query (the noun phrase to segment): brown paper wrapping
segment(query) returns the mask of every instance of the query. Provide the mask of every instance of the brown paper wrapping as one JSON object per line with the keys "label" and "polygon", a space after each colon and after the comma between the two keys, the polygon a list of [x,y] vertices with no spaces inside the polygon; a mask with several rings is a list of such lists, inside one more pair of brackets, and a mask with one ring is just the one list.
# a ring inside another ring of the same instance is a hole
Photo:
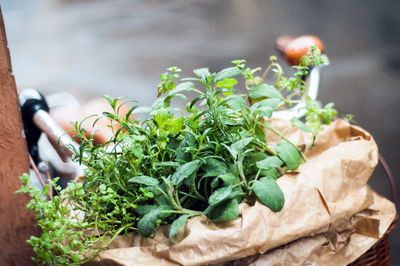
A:
{"label": "brown paper wrapping", "polygon": [[374,203],[366,209],[354,215],[349,219],[340,224],[334,226],[327,232],[299,239],[283,246],[272,250],[262,255],[257,255],[234,261],[219,264],[214,266],[240,266],[244,265],[255,266],[260,266],[271,265],[275,266],[286,265],[323,265],[329,266],[346,265],[354,261],[363,254],[381,238],[392,222],[396,211],[392,202],[374,193],[373,192]]}
{"label": "brown paper wrapping", "polygon": [[[159,228],[154,238],[143,238],[138,235],[130,237],[121,236],[114,241],[110,249],[103,251],[93,262],[94,264],[111,265],[200,265],[208,264],[233,265],[290,265],[296,264],[327,265],[346,265],[370,248],[387,229],[395,215],[395,209],[392,203],[378,196],[366,184],[377,163],[378,154],[376,145],[372,137],[363,130],[339,120],[327,128],[318,136],[315,147],[305,153],[309,159],[294,172],[288,173],[277,180],[285,196],[285,204],[280,212],[275,213],[257,201],[252,207],[246,203],[240,203],[240,216],[232,221],[213,225],[206,217],[195,217],[189,220],[173,240],[173,245],[168,240],[168,230],[167,226]],[[311,143],[311,136],[296,129],[291,129],[285,134],[289,139],[298,145]],[[281,130],[287,126],[287,121],[273,120],[274,127]],[[269,141],[277,141],[277,137],[269,132],[265,132]]]}

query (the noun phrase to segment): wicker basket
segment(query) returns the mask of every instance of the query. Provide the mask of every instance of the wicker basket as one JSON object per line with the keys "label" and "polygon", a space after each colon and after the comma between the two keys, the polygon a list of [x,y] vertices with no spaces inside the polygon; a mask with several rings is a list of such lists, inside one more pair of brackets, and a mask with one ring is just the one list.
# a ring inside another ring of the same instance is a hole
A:
{"label": "wicker basket", "polygon": [[397,215],[391,225],[381,239],[372,247],[365,253],[354,262],[348,265],[351,266],[371,266],[376,265],[383,266],[390,265],[390,247],[389,236],[390,232],[394,229],[395,223],[399,217]]}
{"label": "wicker basket", "polygon": [[[390,246],[389,235],[394,228],[395,224],[398,219],[397,214],[392,223],[381,239],[372,247],[365,253],[355,261],[348,266],[383,266],[390,265]],[[385,172],[391,187],[392,201],[396,203],[396,188],[394,183],[394,179],[390,169],[388,165],[384,159],[380,154],[379,156],[379,161],[383,168]]]}

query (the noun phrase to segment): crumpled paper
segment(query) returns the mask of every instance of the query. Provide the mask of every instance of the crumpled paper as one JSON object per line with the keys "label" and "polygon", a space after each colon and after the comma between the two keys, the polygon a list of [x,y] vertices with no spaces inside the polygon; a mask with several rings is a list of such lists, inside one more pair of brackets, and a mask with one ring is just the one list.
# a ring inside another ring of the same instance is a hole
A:
{"label": "crumpled paper", "polygon": [[[340,120],[333,123],[318,135],[314,149],[306,152],[308,161],[300,166],[298,170],[284,175],[277,181],[285,196],[285,204],[281,211],[275,213],[257,201],[252,207],[246,202],[239,204],[240,216],[233,221],[214,224],[205,217],[195,217],[189,220],[173,239],[173,245],[168,239],[168,226],[160,227],[153,238],[144,238],[139,235],[123,236],[118,237],[107,250],[103,251],[91,264],[104,265],[203,265],[208,264],[231,265],[345,265],[353,261],[371,247],[387,229],[394,218],[396,211],[392,203],[378,196],[368,187],[367,182],[378,162],[378,153],[376,144],[371,136],[362,129]],[[285,136],[298,145],[309,145],[312,140],[310,135],[295,128],[287,130]],[[274,127],[281,130],[287,127],[287,121],[273,120]],[[277,137],[270,132],[265,132],[269,142],[277,141]]]}
{"label": "crumpled paper", "polygon": [[244,265],[253,266],[263,266],[267,265],[271,266],[296,265],[322,265],[331,266],[346,265],[354,261],[362,255],[382,237],[393,221],[396,211],[392,202],[378,195],[374,192],[373,194],[374,202],[370,207],[354,215],[350,218],[332,226],[329,231],[296,240],[290,243],[269,251],[264,254],[256,255],[233,261],[216,264],[212,266],[240,266]]}

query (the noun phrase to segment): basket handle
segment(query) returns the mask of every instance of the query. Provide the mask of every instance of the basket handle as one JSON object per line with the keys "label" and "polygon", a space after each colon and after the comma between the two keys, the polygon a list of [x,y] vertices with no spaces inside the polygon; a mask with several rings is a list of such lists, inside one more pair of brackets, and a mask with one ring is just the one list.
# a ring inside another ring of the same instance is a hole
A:
{"label": "basket handle", "polygon": [[394,181],[394,177],[388,164],[382,155],[383,154],[379,154],[379,161],[383,168],[386,174],[387,179],[388,179],[391,190],[391,195],[393,203],[396,205],[397,195],[395,183]]}

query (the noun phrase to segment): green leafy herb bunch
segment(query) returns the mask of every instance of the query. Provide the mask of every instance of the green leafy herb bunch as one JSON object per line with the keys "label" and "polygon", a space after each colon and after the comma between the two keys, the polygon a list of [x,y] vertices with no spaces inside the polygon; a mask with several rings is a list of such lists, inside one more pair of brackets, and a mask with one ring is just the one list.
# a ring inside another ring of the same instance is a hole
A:
{"label": "green leafy herb bunch", "polygon": [[[112,128],[118,128],[111,139],[104,144],[95,144],[93,138],[85,136],[86,131],[81,127],[81,123],[75,122],[75,135],[81,142],[79,149],[74,150],[76,159],[85,166],[85,182],[71,184],[51,201],[45,201],[37,189],[28,187],[30,181],[23,176],[24,185],[19,192],[29,192],[33,198],[28,208],[36,211],[39,226],[44,230],[41,237],[32,237],[29,241],[34,247],[37,254],[36,261],[43,264],[82,263],[93,258],[119,234],[131,232],[138,232],[145,237],[150,237],[159,225],[170,224],[169,235],[172,243],[174,236],[190,217],[205,215],[215,223],[236,219],[239,214],[238,204],[245,200],[250,201],[258,200],[274,212],[280,211],[284,205],[284,196],[276,181],[284,172],[294,170],[306,159],[301,149],[289,141],[283,134],[272,127],[269,121],[274,112],[290,107],[302,100],[306,85],[303,78],[312,66],[318,65],[327,61],[314,46],[297,67],[293,77],[285,77],[281,67],[274,56],[270,58],[270,64],[261,76],[256,75],[262,69],[245,67],[245,60],[234,60],[233,66],[214,73],[205,68],[193,70],[195,77],[182,79],[178,83],[180,68],[172,67],[160,77],[157,101],[150,107],[134,107],[125,115],[120,115],[119,109],[128,101],[106,97],[114,112],[105,112],[97,119],[109,119]],[[291,127],[297,127],[316,136],[322,124],[329,124],[336,113],[331,104],[322,108],[307,98],[305,123],[293,118]],[[175,99],[187,101],[186,92],[197,94],[195,98],[187,103],[186,110],[180,110],[171,104]],[[239,84],[238,78],[242,78],[248,94],[238,94],[234,88]],[[265,134],[266,129],[280,136],[277,143],[269,142]],[[148,118],[142,122],[132,118],[132,113],[147,112]],[[275,81],[273,85],[266,84],[263,79],[271,72]]]}

